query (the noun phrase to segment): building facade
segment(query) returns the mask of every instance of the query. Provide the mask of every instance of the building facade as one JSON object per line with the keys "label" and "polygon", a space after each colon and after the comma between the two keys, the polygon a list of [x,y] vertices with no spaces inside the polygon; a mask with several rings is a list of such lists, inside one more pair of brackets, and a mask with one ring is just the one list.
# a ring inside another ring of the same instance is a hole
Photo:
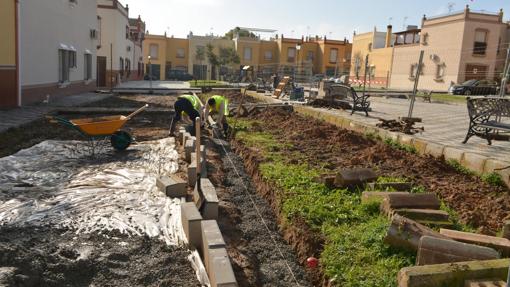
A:
{"label": "building facade", "polygon": [[22,105],[88,91],[96,90],[96,70],[95,59],[97,42],[96,38],[97,24],[96,3],[92,1],[60,0],[27,0],[19,2],[19,54],[19,76],[21,84],[21,98],[19,102]]}
{"label": "building facade", "polygon": [[452,84],[457,84],[472,79],[478,79],[499,80],[503,71],[506,54],[506,49],[508,41],[507,35],[509,27],[508,23],[503,22],[503,10],[496,13],[472,12],[467,5],[464,11],[444,16],[429,18],[423,16],[422,28],[396,33],[395,43],[390,84],[391,88],[402,89],[412,89],[416,75],[418,66],[420,51],[424,50],[424,59],[418,88],[439,91],[447,91]]}
{"label": "building facade", "polygon": [[117,0],[97,0],[97,19],[99,30],[97,57],[97,86],[102,87],[111,87],[125,81],[142,79],[143,75],[143,61],[142,54],[145,25],[141,19],[129,19],[129,6],[124,6]]}
{"label": "building facade", "polygon": [[[349,82],[353,85],[360,85],[365,84],[375,87],[388,87],[391,72],[393,53],[393,44],[396,36],[392,34],[392,26],[389,25],[386,32],[379,32],[376,28],[371,32],[359,34],[354,33],[352,47],[352,53]],[[368,65],[365,64],[368,55]]]}
{"label": "building facade", "polygon": [[[167,79],[164,70],[167,74],[169,69],[185,70],[197,79],[225,80],[228,74],[241,75],[240,81],[251,81],[257,78],[269,78],[272,74],[299,76],[306,80],[315,74],[325,74],[329,76],[348,74],[349,69],[352,46],[346,39],[340,41],[317,37],[311,38],[291,39],[277,36],[269,40],[264,40],[257,37],[240,37],[236,35],[232,40],[221,37],[209,36],[197,36],[190,34],[185,40],[171,37],[155,35],[147,35],[144,44],[144,63],[148,65],[148,56],[151,56],[152,72],[155,78],[163,80]],[[213,48],[213,52],[221,59],[222,54],[227,50],[235,51],[239,58],[239,63],[230,62],[226,65],[212,66],[206,53],[210,44]]]}
{"label": "building facade", "polygon": [[19,92],[19,87],[18,80],[19,76],[18,69],[18,6],[19,4],[17,0],[6,0],[0,2],[0,35],[3,35],[3,42],[0,46],[0,92],[0,109],[12,108],[20,105],[21,104]]}

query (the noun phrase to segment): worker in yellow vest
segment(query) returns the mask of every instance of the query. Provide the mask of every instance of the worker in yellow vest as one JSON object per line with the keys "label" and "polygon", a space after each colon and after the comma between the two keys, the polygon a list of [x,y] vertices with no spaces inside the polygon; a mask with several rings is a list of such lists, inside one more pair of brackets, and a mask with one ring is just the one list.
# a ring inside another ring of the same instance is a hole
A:
{"label": "worker in yellow vest", "polygon": [[190,134],[194,135],[196,126],[195,123],[195,119],[201,116],[202,104],[199,98],[194,94],[188,94],[186,95],[182,95],[178,97],[174,105],[175,115],[172,121],[170,130],[170,134],[173,135],[175,128],[177,122],[181,120],[183,115],[187,115],[192,122],[193,123],[193,127]]}
{"label": "worker in yellow vest", "polygon": [[204,111],[205,115],[204,118],[207,119],[210,114],[216,115],[216,121],[212,124],[215,125],[222,124],[223,130],[226,137],[229,128],[226,117],[229,115],[228,108],[228,99],[223,96],[217,95],[212,95],[207,101]]}

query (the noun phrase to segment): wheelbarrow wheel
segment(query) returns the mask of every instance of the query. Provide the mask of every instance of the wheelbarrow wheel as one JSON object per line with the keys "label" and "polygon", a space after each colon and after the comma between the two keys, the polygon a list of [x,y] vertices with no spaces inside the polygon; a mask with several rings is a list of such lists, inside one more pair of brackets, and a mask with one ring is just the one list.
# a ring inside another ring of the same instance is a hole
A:
{"label": "wheelbarrow wheel", "polygon": [[132,137],[128,132],[122,131],[116,131],[111,137],[110,141],[113,148],[118,151],[123,151],[127,149],[130,145],[132,142]]}

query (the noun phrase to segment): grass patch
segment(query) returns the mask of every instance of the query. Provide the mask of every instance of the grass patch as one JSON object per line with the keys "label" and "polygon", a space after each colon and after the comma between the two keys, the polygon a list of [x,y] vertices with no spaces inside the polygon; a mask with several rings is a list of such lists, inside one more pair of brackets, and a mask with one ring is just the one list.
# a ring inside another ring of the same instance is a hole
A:
{"label": "grass patch", "polygon": [[374,132],[366,132],[365,134],[365,138],[376,141],[382,141],[382,137],[378,134]]}
{"label": "grass patch", "polygon": [[381,176],[379,177],[378,177],[376,182],[379,183],[383,184],[388,183],[407,183],[408,181],[406,178],[402,177],[391,177]]}
{"label": "grass patch", "polygon": [[432,94],[431,97],[432,100],[442,102],[448,103],[452,103],[461,104],[466,103],[466,96],[453,95],[447,94]]}
{"label": "grass patch", "polygon": [[222,87],[230,85],[226,82],[211,80],[200,80],[194,81],[196,80],[190,80],[192,81],[188,81],[188,82],[192,88],[209,87]]}
{"label": "grass patch", "polygon": [[399,142],[394,140],[390,138],[388,138],[384,140],[384,143],[395,149],[401,150],[404,151],[411,153],[416,154],[418,153],[415,147],[413,146],[408,145],[399,143]]}
{"label": "grass patch", "polygon": [[494,172],[491,173],[482,175],[481,177],[482,181],[483,181],[493,186],[500,187],[505,187],[505,184],[501,176],[498,174]]}
{"label": "grass patch", "polygon": [[[389,225],[389,220],[385,217],[380,215],[378,204],[361,204],[361,197],[359,192],[353,192],[342,189],[330,189],[323,184],[315,181],[315,177],[319,176],[324,170],[311,168],[306,164],[288,164],[288,155],[284,156],[281,151],[289,145],[278,142],[271,134],[253,131],[238,131],[236,138],[241,141],[248,147],[260,149],[267,158],[259,167],[262,176],[265,180],[274,184],[277,188],[283,217],[290,223],[297,218],[303,218],[311,229],[324,235],[326,242],[321,256],[321,264],[326,275],[335,280],[337,286],[396,286],[396,277],[399,270],[403,267],[412,265],[415,260],[415,255],[401,252],[393,249],[383,243],[383,239]],[[254,123],[244,123],[248,127]]]}
{"label": "grass patch", "polygon": [[454,159],[449,159],[451,160],[447,160],[447,164],[453,168],[458,172],[462,174],[470,176],[474,176],[475,174],[476,173],[467,168],[461,165],[460,162]]}

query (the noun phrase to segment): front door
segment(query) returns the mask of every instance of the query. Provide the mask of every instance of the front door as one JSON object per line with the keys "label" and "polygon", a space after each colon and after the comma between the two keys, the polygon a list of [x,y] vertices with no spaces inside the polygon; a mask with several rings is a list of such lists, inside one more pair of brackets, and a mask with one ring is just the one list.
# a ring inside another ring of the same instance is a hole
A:
{"label": "front door", "polygon": [[107,61],[106,57],[103,57],[97,56],[97,73],[96,77],[97,81],[97,86],[100,87],[105,87],[106,85],[106,73]]}

